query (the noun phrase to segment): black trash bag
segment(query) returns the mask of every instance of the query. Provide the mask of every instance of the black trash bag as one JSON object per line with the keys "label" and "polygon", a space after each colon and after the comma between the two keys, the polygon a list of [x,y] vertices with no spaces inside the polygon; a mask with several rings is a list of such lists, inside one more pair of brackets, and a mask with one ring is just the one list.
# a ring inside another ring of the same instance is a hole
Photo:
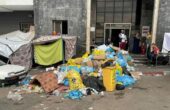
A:
{"label": "black trash bag", "polygon": [[168,64],[169,60],[169,57],[167,56],[159,56],[157,60],[158,64],[164,65]]}
{"label": "black trash bag", "polygon": [[122,71],[124,75],[125,74],[131,76],[131,74],[127,69],[126,67],[122,67]]}
{"label": "black trash bag", "polygon": [[102,69],[103,68],[110,66],[113,66],[113,62],[114,61],[110,60],[101,65]]}
{"label": "black trash bag", "polygon": [[103,81],[96,77],[91,76],[89,77],[85,77],[83,78],[83,82],[86,87],[89,87],[94,89],[99,92],[104,91],[105,91],[105,88],[103,84]]}
{"label": "black trash bag", "polygon": [[125,86],[120,84],[116,84],[116,90],[124,90],[125,88]]}

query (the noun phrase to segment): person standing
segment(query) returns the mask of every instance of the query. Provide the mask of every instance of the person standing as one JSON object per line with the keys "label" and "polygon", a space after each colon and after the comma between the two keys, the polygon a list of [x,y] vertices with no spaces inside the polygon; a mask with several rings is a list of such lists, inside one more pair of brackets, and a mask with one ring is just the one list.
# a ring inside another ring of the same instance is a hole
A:
{"label": "person standing", "polygon": [[149,50],[147,49],[151,47],[151,43],[152,37],[150,32],[148,32],[146,38],[146,40],[147,50]]}
{"label": "person standing", "polygon": [[120,40],[119,45],[120,49],[126,50],[127,38],[126,34],[125,36],[125,31],[123,30],[121,30],[121,33],[119,35]]}
{"label": "person standing", "polygon": [[140,39],[140,33],[138,31],[134,37],[133,51],[133,53],[137,53],[136,54],[140,53],[140,45],[139,47]]}

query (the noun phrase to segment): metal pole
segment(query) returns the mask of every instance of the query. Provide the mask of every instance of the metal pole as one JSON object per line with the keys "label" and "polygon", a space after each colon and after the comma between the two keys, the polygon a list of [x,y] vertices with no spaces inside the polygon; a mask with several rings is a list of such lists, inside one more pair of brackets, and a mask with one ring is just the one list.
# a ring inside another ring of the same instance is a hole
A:
{"label": "metal pole", "polygon": [[86,52],[90,52],[90,29],[91,25],[90,27],[91,23],[91,0],[87,0],[87,21],[86,34]]}
{"label": "metal pole", "polygon": [[155,43],[156,41],[157,27],[158,20],[159,8],[160,0],[155,0],[154,3],[154,7],[153,18],[152,31],[152,43]]}
{"label": "metal pole", "polygon": [[62,52],[63,56],[62,54],[63,59],[62,57],[63,60],[63,64],[65,64],[65,60],[64,49],[65,51],[64,46],[63,33],[62,34],[63,29],[62,31],[63,24],[63,20],[60,25],[60,34],[62,42]]}

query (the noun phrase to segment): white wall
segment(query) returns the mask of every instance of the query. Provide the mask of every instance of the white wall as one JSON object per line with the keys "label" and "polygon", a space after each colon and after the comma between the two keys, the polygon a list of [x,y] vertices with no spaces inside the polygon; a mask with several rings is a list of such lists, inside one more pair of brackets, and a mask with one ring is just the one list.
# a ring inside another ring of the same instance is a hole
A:
{"label": "white wall", "polygon": [[0,5],[33,5],[33,0],[0,0]]}

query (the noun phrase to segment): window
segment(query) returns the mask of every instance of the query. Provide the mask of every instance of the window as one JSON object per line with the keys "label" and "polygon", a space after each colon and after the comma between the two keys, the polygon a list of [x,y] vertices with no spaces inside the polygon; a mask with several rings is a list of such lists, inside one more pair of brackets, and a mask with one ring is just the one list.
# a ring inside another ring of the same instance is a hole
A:
{"label": "window", "polygon": [[104,36],[104,31],[101,29],[104,29],[103,25],[105,24],[103,23],[130,23],[135,24],[136,20],[136,8],[137,0],[96,0],[96,37],[99,37]]}
{"label": "window", "polygon": [[28,32],[30,30],[30,26],[34,24],[30,22],[21,22],[19,23],[20,29],[20,31],[24,32]]}
{"label": "window", "polygon": [[53,20],[53,31],[57,32],[55,33],[68,34],[68,21],[66,20]]}

